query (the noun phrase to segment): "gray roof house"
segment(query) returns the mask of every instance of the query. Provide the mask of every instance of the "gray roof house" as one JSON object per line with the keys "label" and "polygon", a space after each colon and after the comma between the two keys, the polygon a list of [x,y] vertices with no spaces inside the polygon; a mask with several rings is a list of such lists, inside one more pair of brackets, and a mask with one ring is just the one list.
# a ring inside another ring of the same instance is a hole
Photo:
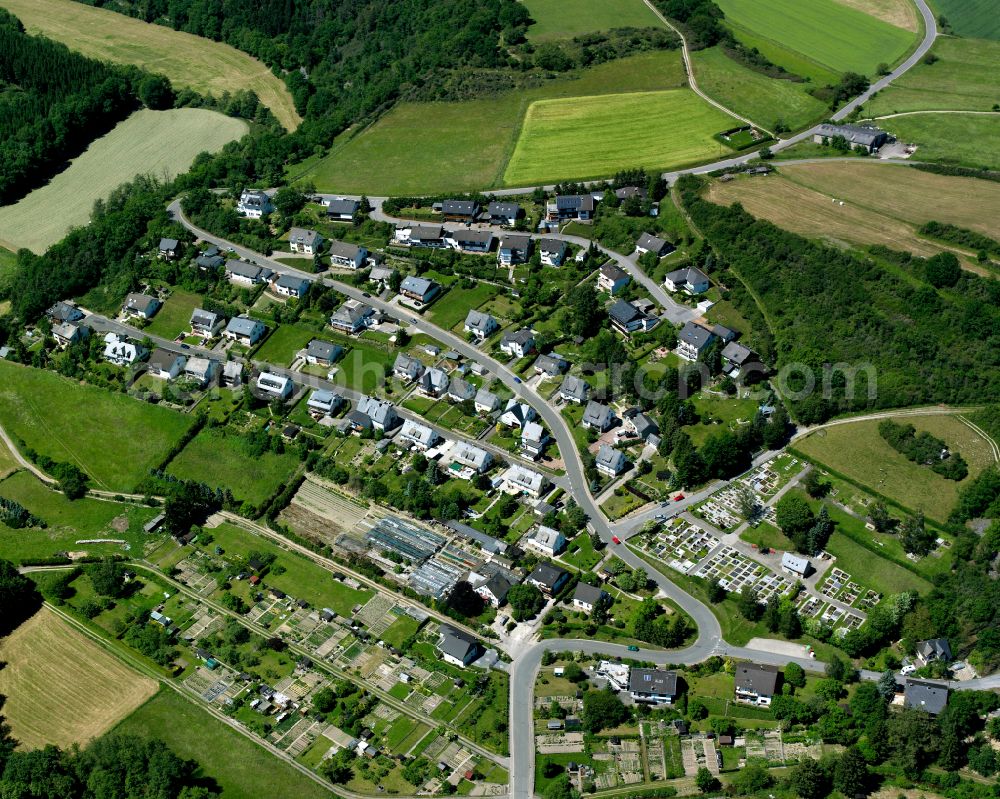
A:
{"label": "gray roof house", "polygon": [[212,337],[217,331],[223,320],[217,313],[198,308],[193,311],[190,320],[190,326],[193,334],[203,337]]}
{"label": "gray roof house", "polygon": [[323,241],[322,235],[316,231],[293,227],[289,232],[289,242],[290,250],[295,253],[314,254],[319,248]]}
{"label": "gray roof house", "polygon": [[613,295],[627,286],[630,281],[630,277],[626,272],[616,265],[609,261],[602,266],[599,271],[598,284],[598,289],[609,293]]}
{"label": "gray roof house", "polygon": [[544,593],[550,595],[557,593],[569,577],[569,573],[562,568],[541,561],[528,576],[525,581],[534,585]]}
{"label": "gray roof house", "polygon": [[360,203],[358,200],[342,198],[331,198],[323,202],[323,203],[330,218],[349,221],[360,208]]}
{"label": "gray roof house", "polygon": [[500,399],[493,393],[484,389],[480,389],[476,394],[474,402],[477,412],[484,413],[490,413],[498,409],[501,403]]}
{"label": "gray roof house", "polygon": [[400,291],[404,296],[421,303],[426,303],[438,293],[440,287],[432,280],[414,276],[407,276],[402,281],[400,287]]}
{"label": "gray roof house", "polygon": [[947,706],[949,691],[947,685],[925,680],[907,678],[904,690],[904,708],[923,710],[932,715],[939,715]]}
{"label": "gray roof house", "polygon": [[83,318],[84,314],[79,308],[72,304],[60,300],[47,310],[46,314],[53,322],[74,322]]}
{"label": "gray roof house", "polygon": [[582,427],[594,429],[600,432],[605,432],[612,424],[615,417],[610,407],[590,399],[587,404],[581,421]]}
{"label": "gray roof house", "polygon": [[513,357],[522,358],[529,354],[535,348],[535,342],[533,333],[529,329],[523,328],[517,331],[505,333],[501,339],[500,348],[504,353]]}
{"label": "gray roof house", "polygon": [[352,243],[332,240],[329,245],[329,252],[332,265],[345,268],[354,269],[360,268],[364,263],[368,253],[365,247]]}
{"label": "gray roof house", "polygon": [[548,238],[542,238],[538,240],[537,245],[542,265],[558,267],[564,262],[568,246],[566,242],[558,239]]}
{"label": "gray roof house", "polygon": [[286,297],[303,298],[308,291],[311,284],[310,280],[306,278],[290,274],[281,274],[272,283],[272,289],[278,294]]}
{"label": "gray roof house", "polygon": [[657,669],[639,668],[631,668],[629,676],[629,684],[628,689],[633,701],[654,704],[671,704],[677,694],[677,672]]}
{"label": "gray roof house", "polygon": [[637,251],[641,254],[652,252],[661,257],[666,255],[675,250],[672,244],[663,239],[648,233],[644,232],[637,241],[636,246]]}
{"label": "gray roof house", "polygon": [[764,706],[770,706],[771,698],[777,693],[779,680],[781,673],[776,665],[764,664],[757,664],[750,662],[742,662],[737,665],[734,678],[735,701]]}
{"label": "gray roof house", "polygon": [[666,288],[672,292],[682,291],[691,295],[702,294],[710,288],[710,279],[705,273],[695,267],[688,266],[670,272],[665,276],[664,283]]}
{"label": "gray roof house", "polygon": [[634,332],[650,330],[655,324],[657,319],[640,310],[636,305],[623,299],[618,299],[610,306],[609,315],[612,325],[621,332],[628,335]]}
{"label": "gray roof house", "polygon": [[393,375],[399,379],[409,382],[415,380],[421,376],[424,371],[424,367],[421,361],[404,353],[399,353],[396,358],[393,367]]}
{"label": "gray roof house", "polygon": [[590,385],[583,379],[573,375],[567,375],[560,388],[560,397],[565,401],[580,404],[588,399],[590,391]]}
{"label": "gray roof house", "polygon": [[247,346],[252,346],[263,337],[266,328],[262,322],[245,316],[237,316],[230,320],[224,332],[225,337],[239,342]]}
{"label": "gray roof house", "polygon": [[390,429],[395,425],[397,418],[394,407],[390,402],[377,399],[363,394],[357,402],[356,412],[362,414],[369,419],[372,425],[377,429],[385,430]]}
{"label": "gray roof house", "polygon": [[430,367],[423,372],[418,379],[418,390],[426,395],[436,397],[440,397],[446,394],[449,388],[449,379],[447,374],[444,370],[434,367]]}
{"label": "gray roof house", "polygon": [[557,354],[553,353],[539,355],[534,364],[535,371],[540,374],[543,373],[549,377],[556,377],[566,371],[570,363]]}
{"label": "gray roof house", "polygon": [[343,351],[342,347],[333,343],[317,339],[312,339],[308,344],[305,351],[307,363],[325,366],[330,365],[338,359]]}
{"label": "gray roof house", "polygon": [[473,309],[468,312],[464,325],[464,332],[473,334],[476,338],[481,340],[486,338],[498,329],[498,323],[490,314],[484,313]]}
{"label": "gray roof house", "polygon": [[609,476],[616,476],[622,473],[626,469],[628,462],[623,453],[606,444],[602,444],[598,451],[596,458],[596,467],[598,471]]}
{"label": "gray roof house", "polygon": [[595,607],[604,601],[610,596],[603,589],[596,587],[584,582],[578,582],[571,600],[574,607],[589,613],[593,611]]}
{"label": "gray roof house", "polygon": [[498,224],[514,225],[519,217],[523,215],[523,210],[518,203],[494,201],[488,204],[487,213],[489,214],[491,223]]}
{"label": "gray roof house", "polygon": [[272,274],[272,270],[240,260],[235,259],[227,261],[225,269],[227,278],[233,282],[249,285],[259,284],[268,281]]}
{"label": "gray roof house", "polygon": [[441,212],[445,219],[457,221],[473,221],[479,210],[479,205],[475,201],[467,200],[446,200],[441,203]]}
{"label": "gray roof house", "polygon": [[744,370],[753,365],[757,368],[763,368],[756,353],[747,347],[735,341],[730,341],[724,347],[721,354],[723,362],[724,370],[730,377],[736,377],[742,374]]}
{"label": "gray roof house", "polygon": [[160,238],[158,246],[158,253],[160,258],[172,259],[176,257],[180,249],[180,243],[177,239],[171,238]]}
{"label": "gray roof house", "polygon": [[456,377],[452,377],[449,383],[448,390],[448,397],[451,401],[460,402],[471,400],[476,396],[477,390],[475,386],[462,378]]}
{"label": "gray roof house", "polygon": [[130,293],[126,298],[125,302],[122,308],[123,313],[129,316],[137,316],[144,319],[149,319],[153,317],[159,309],[161,302],[156,298],[145,294],[135,293]]}
{"label": "gray roof house", "polygon": [[715,337],[713,332],[689,320],[678,333],[678,344],[676,350],[679,357],[695,362],[699,356]]}
{"label": "gray roof house", "polygon": [[462,668],[466,667],[477,659],[481,653],[480,645],[473,637],[448,625],[442,624],[440,628],[441,636],[438,647],[445,661]]}
{"label": "gray roof house", "polygon": [[948,641],[942,638],[938,638],[918,642],[916,646],[916,653],[919,660],[925,664],[939,660],[949,663],[952,659],[952,655]]}
{"label": "gray roof house", "polygon": [[330,316],[330,324],[333,328],[353,335],[366,328],[375,315],[374,309],[370,306],[362,304],[356,304],[350,301],[345,303]]}
{"label": "gray roof house", "polygon": [[844,138],[850,145],[863,147],[873,153],[882,147],[889,139],[889,134],[877,128],[852,125],[824,124],[819,125],[813,137],[814,142],[819,143],[839,136]]}
{"label": "gray roof house", "polygon": [[798,577],[806,577],[812,572],[812,565],[808,559],[794,554],[790,552],[784,552],[781,561],[781,567],[783,571]]}

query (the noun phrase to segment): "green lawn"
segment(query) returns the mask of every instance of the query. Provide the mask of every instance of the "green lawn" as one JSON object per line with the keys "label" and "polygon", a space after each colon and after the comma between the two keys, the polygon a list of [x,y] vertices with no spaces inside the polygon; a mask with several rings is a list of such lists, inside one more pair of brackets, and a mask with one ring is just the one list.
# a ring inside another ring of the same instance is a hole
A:
{"label": "green lawn", "polygon": [[795,551],[795,544],[783,534],[780,529],[766,521],[762,521],[755,527],[749,527],[739,536],[743,540],[752,544],[780,551]]}
{"label": "green lawn", "polygon": [[438,326],[446,329],[450,329],[464,322],[469,310],[478,308],[498,295],[501,291],[498,287],[488,283],[477,282],[472,288],[462,288],[455,286],[450,289],[442,302],[437,302],[427,314],[428,319]]}
{"label": "green lawn", "polygon": [[761,35],[727,21],[727,26],[741,43],[748,47],[757,49],[771,62],[782,67],[790,73],[810,81],[813,86],[836,85],[840,72],[823,66],[799,52],[788,47],[768,37],[767,32]]}
{"label": "green lawn", "polygon": [[991,110],[995,103],[1000,103],[1000,88],[996,75],[997,65],[1000,61],[1000,42],[958,39],[943,37],[937,39],[931,51],[939,59],[932,64],[920,63],[871,100],[865,108],[866,113],[876,116],[916,110]]}
{"label": "green lawn", "polygon": [[419,627],[419,622],[408,615],[404,614],[398,617],[382,634],[380,639],[387,643],[398,648],[409,638],[416,633]]}
{"label": "green lawn", "polygon": [[63,551],[85,550],[97,554],[123,552],[118,544],[99,544],[77,545],[77,540],[85,538],[103,538],[124,539],[130,543],[133,551],[141,554],[143,542],[149,537],[143,532],[143,525],[156,515],[156,509],[87,498],[71,501],[62,494],[48,488],[26,471],[13,474],[0,482],[0,497],[17,501],[46,523],[46,528],[12,529],[0,524],[0,557],[18,562],[26,558],[47,558]]}
{"label": "green lawn", "polygon": [[930,589],[930,583],[917,575],[900,566],[880,558],[867,548],[858,543],[842,531],[843,527],[852,523],[864,525],[835,508],[830,513],[832,519],[837,522],[839,528],[830,539],[826,549],[837,558],[835,565],[847,572],[859,583],[885,593],[897,593],[914,590],[924,594]]}
{"label": "green lawn", "polygon": [[197,308],[201,307],[202,299],[199,295],[180,289],[173,289],[171,295],[159,310],[146,330],[151,335],[174,339],[178,334],[190,330],[190,321],[192,312]]}
{"label": "green lawn", "polygon": [[524,185],[575,178],[593,178],[638,165],[653,169],[681,166],[719,155],[722,146],[713,139],[713,135],[734,125],[735,119],[706,103],[687,88],[658,92],[638,92],[608,96],[596,96],[537,101],[529,107],[522,132],[504,175],[506,185]]}
{"label": "green lawn", "polygon": [[918,144],[918,149],[915,157],[924,161],[932,161],[978,168],[1000,169],[1000,114],[992,115],[936,114],[928,113],[881,120],[881,127],[903,141]]}
{"label": "green lawn", "polygon": [[752,422],[758,407],[758,402],[750,399],[724,398],[699,393],[692,400],[701,420],[695,424],[684,428],[695,444],[700,446],[711,435],[728,430],[734,431],[740,423]]}
{"label": "green lawn", "polygon": [[348,388],[367,393],[371,393],[384,384],[385,369],[393,364],[396,354],[359,341],[352,341],[350,348],[337,364],[338,371],[336,381]]}
{"label": "green lawn", "polygon": [[934,0],[933,5],[936,11],[946,17],[951,27],[958,36],[979,37],[987,39],[1000,39],[1000,17],[997,13],[997,6],[993,0]]}
{"label": "green lawn", "polygon": [[180,478],[206,482],[213,487],[220,486],[229,488],[237,499],[259,505],[285,485],[298,464],[298,458],[290,452],[279,454],[267,452],[262,455],[251,455],[246,451],[244,441],[237,432],[205,428],[169,463],[168,472]]}
{"label": "green lawn", "polygon": [[297,799],[330,799],[332,792],[314,782],[258,745],[171,690],[164,688],[152,699],[128,717],[114,729],[118,732],[158,739],[182,758],[195,760],[200,763],[204,777],[215,781],[222,790],[221,799],[257,799],[262,796],[293,796]]}
{"label": "green lawn", "polygon": [[770,38],[828,68],[839,72],[848,70],[871,75],[880,62],[893,63],[903,56],[915,39],[915,35],[834,0],[718,0],[717,4],[730,22],[761,36]]}
{"label": "green lawn", "polygon": [[679,51],[657,51],[619,59],[561,77],[534,88],[506,93],[494,97],[459,102],[399,104],[370,127],[353,136],[344,135],[334,142],[329,154],[319,159],[310,159],[288,170],[290,178],[314,181],[318,190],[399,195],[482,189],[501,185],[503,170],[518,135],[526,109],[533,100],[624,92],[664,90],[687,85]]}
{"label": "green lawn", "polygon": [[528,39],[537,42],[548,40],[569,38],[582,34],[626,27],[662,27],[662,23],[641,0],[526,0],[525,5],[535,23],[528,28]]}
{"label": "green lawn", "polygon": [[130,492],[166,455],[192,422],[191,418],[177,412],[144,403],[125,395],[81,384],[48,371],[25,367],[6,361],[0,361],[0,422],[9,434],[23,440],[27,446],[58,461],[72,462],[88,473],[96,487]]}
{"label": "green lawn", "polygon": [[793,130],[805,126],[823,117],[827,109],[825,104],[806,92],[811,84],[772,79],[732,61],[718,46],[693,53],[692,57],[699,87],[710,96],[766,128],[773,129],[778,119]]}
{"label": "green lawn", "polygon": [[290,324],[280,324],[271,334],[265,342],[255,354],[253,359],[284,367],[290,365],[296,353],[307,345],[314,338],[320,337],[312,330],[302,326]]}

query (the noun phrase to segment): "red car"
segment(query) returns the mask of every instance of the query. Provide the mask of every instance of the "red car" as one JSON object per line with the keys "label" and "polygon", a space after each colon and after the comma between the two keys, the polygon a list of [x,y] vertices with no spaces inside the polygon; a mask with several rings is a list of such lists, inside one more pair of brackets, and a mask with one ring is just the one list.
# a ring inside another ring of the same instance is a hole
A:
{"label": "red car", "polygon": [[617,545],[617,544],[621,544],[621,540],[616,536],[613,536],[612,539],[613,543]]}
{"label": "red car", "polygon": [[681,493],[680,493],[674,497],[674,501],[677,502],[681,501],[685,499],[685,495]]}

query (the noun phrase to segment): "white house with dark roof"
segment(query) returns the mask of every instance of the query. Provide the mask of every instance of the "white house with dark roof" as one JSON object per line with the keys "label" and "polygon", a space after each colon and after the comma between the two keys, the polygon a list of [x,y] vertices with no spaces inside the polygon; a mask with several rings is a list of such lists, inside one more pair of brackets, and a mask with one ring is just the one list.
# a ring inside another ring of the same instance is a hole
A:
{"label": "white house with dark roof", "polygon": [[307,345],[305,352],[305,359],[309,364],[327,367],[334,363],[343,353],[343,348],[330,342],[317,339],[312,339]]}
{"label": "white house with dark roof", "polygon": [[948,641],[942,638],[919,641],[916,646],[916,656],[921,665],[926,665],[935,661],[942,661],[948,664],[952,659],[952,653]]}
{"label": "white house with dark roof", "polygon": [[477,391],[476,386],[459,377],[452,377],[449,382],[447,395],[449,400],[457,403],[475,399]]}
{"label": "white house with dark roof", "polygon": [[183,371],[187,359],[183,356],[158,347],[151,353],[147,363],[147,374],[153,377],[169,381],[177,378]]}
{"label": "white house with dark roof", "polygon": [[610,599],[610,595],[602,589],[583,582],[579,582],[576,587],[572,599],[572,604],[575,609],[580,610],[588,614],[593,612],[596,607]]}
{"label": "white house with dark roof", "polygon": [[216,335],[221,328],[225,320],[219,314],[199,308],[193,311],[190,320],[191,333],[202,338],[211,338]]}
{"label": "white house with dark roof", "polygon": [[145,294],[137,293],[129,293],[122,308],[122,313],[128,317],[137,317],[143,319],[151,319],[157,312],[162,304],[159,299]]}
{"label": "white house with dark roof", "polygon": [[342,396],[332,391],[321,389],[317,389],[312,392],[307,402],[307,409],[310,414],[315,417],[331,416],[346,402]]}
{"label": "white house with dark roof", "polygon": [[334,329],[352,335],[361,332],[371,326],[375,319],[375,309],[368,305],[349,300],[345,303],[331,315],[329,322]]}
{"label": "white house with dark roof", "polygon": [[393,367],[393,376],[405,382],[411,382],[418,379],[424,373],[424,365],[420,360],[404,353],[399,353],[396,358]]}
{"label": "white house with dark roof", "polygon": [[254,346],[264,335],[267,327],[260,321],[242,315],[232,318],[229,322],[223,334],[225,338],[230,339],[248,347]]}
{"label": "white house with dark roof", "polygon": [[758,355],[752,350],[736,341],[731,341],[726,344],[721,353],[723,370],[725,374],[734,379],[742,377],[756,370],[762,374],[764,370]]}
{"label": "white house with dark roof", "polygon": [[332,266],[355,270],[361,268],[365,263],[368,253],[367,248],[353,243],[331,240],[329,244],[329,253]]}
{"label": "white house with dark roof", "polygon": [[403,443],[421,450],[425,450],[433,446],[439,439],[437,432],[428,426],[416,422],[410,419],[406,419],[403,423],[399,436],[399,440]]}
{"label": "white house with dark roof", "polygon": [[628,690],[633,701],[647,704],[660,705],[668,705],[672,704],[678,693],[676,672],[665,670],[634,667],[630,670]]}
{"label": "white house with dark roof", "polygon": [[633,304],[623,299],[617,299],[608,310],[609,317],[613,327],[627,336],[637,332],[645,332],[653,328],[659,320],[655,317],[648,315]]}
{"label": "white house with dark roof", "polygon": [[89,337],[91,329],[84,324],[75,322],[61,322],[52,325],[51,332],[53,337],[62,348],[79,342]]}
{"label": "white house with dark roof", "polygon": [[318,252],[324,240],[323,236],[315,230],[310,230],[296,227],[292,227],[289,232],[289,247],[291,252],[300,254],[313,255]]}
{"label": "white house with dark roof", "polygon": [[537,374],[543,374],[551,378],[557,377],[567,371],[570,363],[556,353],[539,355],[534,364],[534,369]]}
{"label": "white house with dark roof", "polygon": [[449,386],[449,378],[447,373],[442,369],[435,367],[431,367],[424,370],[422,374],[417,378],[417,391],[426,396],[434,398],[439,398],[447,394]]}
{"label": "white house with dark roof", "polygon": [[547,218],[551,221],[574,219],[585,221],[591,220],[595,210],[596,202],[592,194],[584,194],[580,195],[561,195],[556,197],[554,201],[547,203],[546,210]]}
{"label": "white house with dark roof", "polygon": [[644,232],[639,238],[636,243],[636,251],[641,255],[651,251],[659,257],[663,257],[676,249],[671,243],[663,239],[648,233]]}
{"label": "white house with dark roof", "polygon": [[533,333],[525,327],[517,331],[505,333],[502,337],[500,345],[500,350],[509,356],[519,358],[524,358],[534,350],[535,346],[535,341]]}
{"label": "white house with dark roof", "polygon": [[173,260],[180,254],[181,246],[179,240],[172,238],[160,238],[158,246],[158,257],[165,260]]}
{"label": "white house with dark roof", "polygon": [[687,321],[678,334],[678,343],[676,349],[676,354],[683,359],[696,362],[701,354],[715,338],[715,334],[711,331],[692,321]]}
{"label": "white house with dark roof", "polygon": [[496,225],[505,225],[514,226],[519,218],[524,214],[523,210],[519,204],[513,202],[491,201],[487,207],[487,212],[490,218],[490,223]]}
{"label": "white house with dark roof", "polygon": [[499,409],[501,402],[500,398],[493,393],[485,389],[480,389],[475,396],[474,402],[477,413],[491,413]]}
{"label": "white house with dark roof", "polygon": [[398,418],[392,403],[365,395],[362,395],[357,402],[356,411],[369,419],[371,426],[378,430],[386,430],[391,429],[396,425]]}
{"label": "white house with dark roof", "polygon": [[226,262],[225,273],[228,280],[233,283],[246,286],[260,285],[267,282],[273,274],[272,270],[245,261],[233,259]]}
{"label": "white house with dark roof", "polygon": [[354,216],[360,210],[360,203],[358,200],[345,198],[331,198],[323,198],[322,205],[325,207],[328,218],[334,221],[352,221]]}
{"label": "white house with dark roof", "polygon": [[291,379],[284,376],[264,371],[259,373],[256,382],[257,389],[273,397],[284,400],[290,398],[294,391],[294,384]]}
{"label": "white house with dark roof", "polygon": [[766,664],[757,664],[750,662],[742,662],[737,664],[734,676],[734,692],[736,701],[742,703],[765,707],[769,707],[772,699],[778,692],[778,684],[781,674],[777,666]]}
{"label": "white house with dark roof", "polygon": [[612,425],[616,418],[611,408],[607,405],[591,400],[586,405],[581,421],[581,425],[586,428],[595,430],[602,433],[608,430]]}
{"label": "white house with dark roof", "polygon": [[468,312],[464,325],[464,332],[473,335],[476,339],[481,341],[493,334],[499,327],[496,319],[489,314],[473,309]]}
{"label": "white house with dark roof", "polygon": [[265,215],[274,212],[274,207],[269,196],[264,191],[248,189],[242,192],[236,207],[237,212],[249,219],[260,219]]}
{"label": "white house with dark roof", "polygon": [[84,318],[83,312],[75,305],[71,303],[63,301],[59,301],[47,310],[46,314],[52,322],[74,322]]}
{"label": "white house with dark roof", "polygon": [[447,233],[446,240],[450,247],[457,251],[471,253],[487,253],[492,249],[495,237],[492,231],[460,227]]}
{"label": "white house with dark roof", "polygon": [[437,647],[444,661],[460,668],[464,668],[472,663],[481,656],[482,650],[478,642],[471,636],[448,625],[442,624],[440,628],[441,635]]}
{"label": "white house with dark roof", "polygon": [[458,200],[452,199],[441,202],[440,211],[445,221],[464,222],[473,222],[478,214],[480,207],[476,201],[468,200]]}
{"label": "white house with dark roof", "polygon": [[414,247],[442,248],[448,246],[445,240],[444,229],[441,225],[402,223],[396,226],[394,240],[397,244]]}
{"label": "white house with dark roof", "polygon": [[538,240],[537,245],[542,265],[555,267],[559,267],[564,263],[568,247],[566,242],[558,239],[550,238],[542,238]]}
{"label": "white house with dark roof", "polygon": [[290,274],[282,274],[271,282],[272,289],[275,293],[282,296],[300,299],[305,296],[308,291],[312,281],[306,278]]}
{"label": "white house with dark roof", "polygon": [[413,276],[407,276],[402,281],[400,287],[400,293],[409,299],[419,304],[426,304],[438,294],[440,287],[435,281],[425,278]]}
{"label": "white house with dark roof", "polygon": [[520,402],[515,398],[510,398],[506,405],[504,411],[499,420],[501,424],[511,428],[521,428],[526,424],[533,421],[537,418],[537,414],[534,408],[529,404]]}
{"label": "white house with dark roof", "polygon": [[476,593],[493,607],[496,608],[502,605],[505,601],[511,587],[510,582],[500,574],[498,573],[492,576],[482,584],[475,588]]}
{"label": "white house with dark roof", "polygon": [[526,583],[536,586],[544,594],[551,596],[559,592],[569,578],[569,572],[557,566],[543,562],[538,564],[525,580]]}
{"label": "white house with dark roof", "polygon": [[610,261],[601,266],[599,272],[597,286],[599,290],[609,293],[613,295],[627,287],[630,281],[630,276],[613,262]]}
{"label": "white house with dark roof", "polygon": [[681,291],[690,295],[696,295],[708,291],[710,284],[710,279],[706,274],[696,267],[688,266],[669,272],[665,277],[664,284],[668,291],[675,293]]}
{"label": "white house with dark roof", "polygon": [[574,375],[567,375],[562,384],[559,391],[559,395],[564,402],[571,402],[577,404],[581,404],[587,400],[590,394],[590,385],[584,380]]}
{"label": "white house with dark roof", "polygon": [[596,456],[596,465],[597,471],[608,476],[614,477],[622,473],[628,467],[628,461],[623,453],[606,444],[602,444],[600,447]]}
{"label": "white house with dark roof", "polygon": [[530,236],[521,234],[508,234],[500,238],[498,249],[498,261],[501,266],[507,267],[526,262],[531,255],[532,243]]}

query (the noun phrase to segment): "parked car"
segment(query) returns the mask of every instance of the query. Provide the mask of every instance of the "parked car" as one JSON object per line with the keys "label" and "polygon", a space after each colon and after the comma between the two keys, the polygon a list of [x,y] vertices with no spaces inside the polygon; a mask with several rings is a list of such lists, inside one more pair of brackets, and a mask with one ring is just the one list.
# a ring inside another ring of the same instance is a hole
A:
{"label": "parked car", "polygon": [[612,536],[612,542],[617,545],[621,544],[621,540],[616,536]]}
{"label": "parked car", "polygon": [[635,645],[630,645],[627,647],[628,651],[634,652],[638,652],[639,651],[639,647]]}

